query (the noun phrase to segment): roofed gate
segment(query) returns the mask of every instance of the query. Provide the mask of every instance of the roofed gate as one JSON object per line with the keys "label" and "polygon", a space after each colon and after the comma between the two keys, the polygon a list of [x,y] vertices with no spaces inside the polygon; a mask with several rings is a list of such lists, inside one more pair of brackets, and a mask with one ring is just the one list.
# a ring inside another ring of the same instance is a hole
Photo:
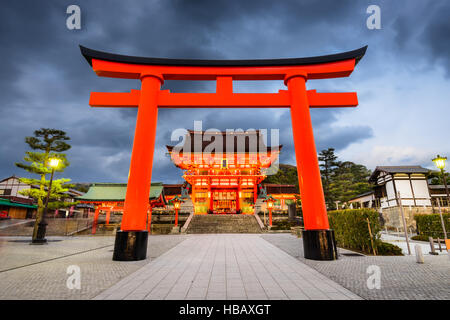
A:
{"label": "roofed gate", "polygon": [[[358,103],[356,93],[318,93],[314,90],[306,90],[306,82],[310,79],[323,79],[349,76],[358,62],[364,55],[367,47],[343,53],[305,58],[258,60],[206,60],[150,58],[119,55],[97,51],[81,47],[81,52],[98,76],[141,80],[141,89],[123,93],[113,93],[91,92],[90,105],[94,107],[137,107],[138,109],[124,212],[121,229],[116,235],[113,260],[138,260],[145,259],[147,250],[146,211],[151,178],[158,112],[158,108],[290,108],[305,231],[303,235],[305,258],[321,260],[332,260],[337,258],[337,254],[333,232],[329,227],[310,115],[310,108],[340,107],[355,107]],[[216,93],[172,93],[168,90],[160,90],[164,80],[203,80],[216,81]],[[288,90],[281,90],[277,93],[233,93],[233,80],[283,80]]]}

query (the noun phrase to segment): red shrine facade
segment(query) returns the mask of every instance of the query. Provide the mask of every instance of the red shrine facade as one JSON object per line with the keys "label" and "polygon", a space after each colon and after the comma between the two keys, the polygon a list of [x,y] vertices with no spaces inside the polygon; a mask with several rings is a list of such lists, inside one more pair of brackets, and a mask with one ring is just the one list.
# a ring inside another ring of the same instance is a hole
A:
{"label": "red shrine facade", "polygon": [[263,137],[260,131],[241,132],[231,131],[227,132],[213,131],[188,131],[184,139],[184,144],[180,146],[166,146],[175,165],[184,171],[183,177],[192,187],[191,197],[194,207],[194,214],[254,214],[254,207],[257,199],[258,191],[257,187],[266,177],[265,173],[277,158],[282,146],[268,147],[264,144]]}

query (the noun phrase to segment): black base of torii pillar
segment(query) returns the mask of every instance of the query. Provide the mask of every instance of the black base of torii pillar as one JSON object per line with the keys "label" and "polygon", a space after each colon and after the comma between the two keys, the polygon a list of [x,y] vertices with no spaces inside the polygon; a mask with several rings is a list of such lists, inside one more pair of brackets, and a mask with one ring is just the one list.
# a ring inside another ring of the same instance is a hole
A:
{"label": "black base of torii pillar", "polygon": [[142,260],[146,259],[147,251],[148,235],[148,231],[125,231],[119,230],[116,234],[113,258],[114,261],[135,261]]}
{"label": "black base of torii pillar", "polygon": [[303,230],[302,235],[303,240],[304,256],[306,259],[319,260],[336,260],[338,257],[337,250],[334,233],[334,230],[330,229],[326,230]]}

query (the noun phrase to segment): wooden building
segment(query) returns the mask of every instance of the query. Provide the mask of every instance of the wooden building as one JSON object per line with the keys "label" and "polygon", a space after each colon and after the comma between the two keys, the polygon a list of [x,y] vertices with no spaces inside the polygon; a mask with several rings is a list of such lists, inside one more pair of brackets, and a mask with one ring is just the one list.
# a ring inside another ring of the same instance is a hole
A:
{"label": "wooden building", "polygon": [[7,215],[12,218],[19,219],[23,219],[32,218],[35,216],[37,208],[33,199],[24,195],[20,194],[20,191],[29,189],[33,187],[20,181],[20,178],[13,175],[4,179],[0,181],[0,212]]}
{"label": "wooden building", "polygon": [[450,201],[449,196],[446,189],[444,185],[429,185],[429,190],[433,205],[438,207],[438,199],[439,201],[439,205],[443,207],[450,207]]}
{"label": "wooden building", "polygon": [[398,192],[400,194],[402,206],[431,206],[431,198],[428,186],[427,177],[429,170],[420,166],[377,166],[368,181],[374,184],[374,196],[376,203],[376,207],[386,208],[399,206]]}
{"label": "wooden building", "polygon": [[[296,202],[300,198],[298,186],[285,184],[270,184],[262,183],[261,186],[264,193],[270,195],[277,200],[273,205],[274,211],[283,211],[283,212],[288,210],[288,205]],[[263,207],[264,209],[265,205],[264,203]]]}
{"label": "wooden building", "polygon": [[[80,203],[87,204],[91,204],[97,207],[101,207],[110,208],[119,212],[123,211],[127,185],[126,183],[93,183],[90,187],[87,193],[81,196],[77,197],[77,199]],[[165,206],[166,202],[164,195],[163,184],[158,182],[159,183],[152,183],[151,186],[149,198],[149,206],[154,207]]]}
{"label": "wooden building", "polygon": [[[0,198],[8,200],[12,204],[19,204],[24,206],[15,206],[10,216],[13,218],[34,218],[36,214],[36,200],[20,193],[22,191],[32,189],[39,189],[39,186],[35,185],[29,185],[20,181],[20,178],[13,175],[0,181]],[[68,196],[63,201],[67,203],[72,203],[76,202],[76,198],[84,194],[84,193],[74,189],[69,189],[64,193]],[[64,216],[74,211],[74,206],[69,209],[63,208],[64,209],[49,210],[48,215],[56,217],[59,215]]]}
{"label": "wooden building", "polygon": [[[111,212],[122,214],[123,211],[127,185],[126,183],[93,183],[90,187],[87,193],[77,198],[81,205],[93,205],[95,209],[94,224],[93,233],[95,233],[95,224],[96,226],[100,214],[106,214],[106,224],[109,224]],[[151,209],[155,207],[164,207],[167,202],[164,193],[163,183],[151,183],[148,207],[150,215],[151,213]]]}
{"label": "wooden building", "polygon": [[353,198],[348,201],[350,208],[369,208],[376,207],[378,202],[375,201],[375,192],[372,190],[359,195]]}
{"label": "wooden building", "polygon": [[14,202],[18,202],[26,204],[33,204],[33,199],[19,193],[24,190],[27,190],[31,188],[39,188],[36,186],[31,186],[25,183],[21,182],[19,177],[13,175],[4,179],[0,181],[0,197],[6,199],[10,199],[14,201]]}
{"label": "wooden building", "polygon": [[191,186],[191,197],[194,207],[194,214],[221,213],[219,214],[231,213],[254,214],[254,208],[258,195],[258,186],[266,177],[265,172],[277,158],[282,146],[268,147],[264,144],[263,137],[259,130],[244,132],[196,131],[189,131],[184,138],[183,146],[166,146],[175,165],[184,171],[183,177]]}
{"label": "wooden building", "polygon": [[21,202],[14,201],[14,198],[5,199],[0,197],[0,213],[4,216],[8,216],[14,219],[26,219],[31,218],[36,214],[37,206],[32,204],[28,204]]}
{"label": "wooden building", "polygon": [[177,196],[181,199],[183,190],[184,188],[188,194],[191,194],[191,190],[189,186],[186,184],[165,184],[163,185],[164,191],[164,195],[167,202],[168,202],[172,199]]}

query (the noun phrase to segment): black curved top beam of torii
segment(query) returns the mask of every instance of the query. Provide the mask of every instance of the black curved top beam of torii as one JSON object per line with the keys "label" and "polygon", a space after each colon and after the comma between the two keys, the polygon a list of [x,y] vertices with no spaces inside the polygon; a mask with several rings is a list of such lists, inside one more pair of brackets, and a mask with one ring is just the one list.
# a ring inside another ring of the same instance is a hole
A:
{"label": "black curved top beam of torii", "polygon": [[123,55],[94,50],[80,45],[80,49],[82,54],[92,67],[92,59],[95,59],[114,62],[119,62],[131,64],[152,65],[181,66],[214,66],[218,67],[222,66],[227,67],[236,66],[234,67],[245,66],[294,66],[309,65],[335,62],[352,59],[355,59],[355,66],[367,51],[367,45],[358,49],[341,53],[328,55],[310,57],[298,58],[272,59],[233,60],[214,60],[192,59],[176,59],[164,58],[142,57]]}

